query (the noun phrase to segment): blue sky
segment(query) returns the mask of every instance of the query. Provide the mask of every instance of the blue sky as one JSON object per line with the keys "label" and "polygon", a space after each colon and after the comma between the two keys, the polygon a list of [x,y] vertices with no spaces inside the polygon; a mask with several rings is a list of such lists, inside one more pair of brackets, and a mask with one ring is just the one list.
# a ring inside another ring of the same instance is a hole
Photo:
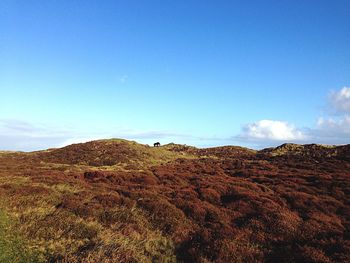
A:
{"label": "blue sky", "polygon": [[100,138],[122,137],[149,144],[154,141],[183,143],[205,146],[232,144],[259,148],[287,142],[310,143],[350,143],[350,72],[350,0],[262,1],[151,1],[31,1],[1,0],[0,8],[0,150],[31,150],[61,146],[68,143]]}

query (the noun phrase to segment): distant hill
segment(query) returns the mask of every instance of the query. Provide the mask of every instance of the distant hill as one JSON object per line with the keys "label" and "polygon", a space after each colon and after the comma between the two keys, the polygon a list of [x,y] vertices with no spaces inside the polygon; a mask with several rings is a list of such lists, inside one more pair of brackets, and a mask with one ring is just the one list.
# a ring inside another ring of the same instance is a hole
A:
{"label": "distant hill", "polygon": [[146,166],[168,162],[180,158],[216,157],[224,157],[245,156],[255,154],[256,151],[237,146],[229,146],[200,149],[195,147],[171,143],[160,147],[153,147],[131,141],[120,139],[110,139],[106,140],[98,140],[85,143],[79,143],[56,149],[51,149],[44,151],[39,151],[34,154],[43,161],[47,162],[69,164],[76,164],[96,166],[131,165]]}
{"label": "distant hill", "polygon": [[191,158],[193,156],[186,151],[178,152],[169,150],[164,147],[160,147],[156,148],[130,141],[119,139],[110,139],[108,140],[100,140],[70,145],[59,149],[50,149],[46,151],[40,151],[36,153],[39,158],[47,162],[71,164],[81,164],[93,166],[110,166],[123,164],[126,165],[132,165],[147,166],[161,163],[176,159],[176,158],[183,157]]}
{"label": "distant hill", "polygon": [[316,144],[306,144],[306,145],[287,143],[273,148],[268,148],[258,151],[238,146],[226,146],[206,148],[197,148],[192,146],[170,143],[157,148],[131,141],[120,139],[108,139],[75,144],[60,148],[37,152],[37,156],[41,159],[47,162],[73,164],[83,164],[93,166],[111,166],[121,164],[131,164],[143,166],[147,166],[172,161],[179,158],[215,157],[219,158],[250,157],[265,154],[272,156],[294,156],[316,158],[344,158],[346,159],[350,157],[350,145],[337,146]]}
{"label": "distant hill", "polygon": [[332,157],[350,160],[350,145],[335,146],[331,145],[313,144],[309,144],[303,145],[297,144],[287,143],[279,146],[275,148],[269,148],[261,150],[260,153],[266,153],[272,156],[278,156],[289,155],[316,158],[328,158]]}

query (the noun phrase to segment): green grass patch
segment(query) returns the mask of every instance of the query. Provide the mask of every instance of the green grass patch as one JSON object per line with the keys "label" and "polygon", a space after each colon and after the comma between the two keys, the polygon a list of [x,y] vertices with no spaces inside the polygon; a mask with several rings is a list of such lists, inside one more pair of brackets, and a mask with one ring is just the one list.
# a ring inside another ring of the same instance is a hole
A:
{"label": "green grass patch", "polygon": [[0,263],[28,263],[41,262],[38,255],[28,247],[27,242],[25,242],[15,230],[12,223],[10,218],[6,214],[4,211],[0,210]]}

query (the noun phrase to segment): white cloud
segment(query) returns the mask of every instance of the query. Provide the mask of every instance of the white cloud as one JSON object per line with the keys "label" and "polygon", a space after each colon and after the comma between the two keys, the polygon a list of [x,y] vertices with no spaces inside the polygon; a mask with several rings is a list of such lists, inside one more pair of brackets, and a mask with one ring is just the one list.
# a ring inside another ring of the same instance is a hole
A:
{"label": "white cloud", "polygon": [[338,91],[333,91],[331,92],[329,97],[331,106],[336,112],[341,113],[350,113],[350,87],[345,87]]}
{"label": "white cloud", "polygon": [[266,120],[262,120],[245,125],[242,129],[241,134],[232,138],[247,143],[254,143],[254,146],[258,148],[269,146],[273,146],[281,142],[311,143],[334,144],[345,144],[350,143],[350,87],[345,87],[339,90],[332,91],[329,96],[329,106],[328,111],[321,117],[316,120],[316,125],[301,129],[294,126],[294,125],[284,121]]}
{"label": "white cloud", "polygon": [[315,128],[310,130],[310,132],[316,141],[324,143],[345,144],[350,142],[350,87],[345,87],[339,90],[331,92],[329,98],[330,107],[328,113],[318,119]]}
{"label": "white cloud", "polygon": [[256,141],[260,140],[271,141],[301,141],[306,139],[306,135],[302,131],[298,129],[293,125],[287,122],[282,121],[270,120],[261,120],[256,122],[248,124],[244,127],[241,133],[238,138],[246,140]]}
{"label": "white cloud", "polygon": [[322,117],[318,119],[317,124],[315,129],[310,130],[310,134],[311,133],[315,141],[322,143],[331,144],[346,144],[350,143],[350,115],[341,115],[343,116],[329,117],[325,117],[327,118]]}
{"label": "white cloud", "polygon": [[44,137],[47,138],[51,138],[64,137],[70,130],[60,127],[47,125],[39,123],[34,123],[21,120],[13,119],[0,119],[0,135],[16,136],[20,135],[21,136],[36,138],[40,138]]}
{"label": "white cloud", "polygon": [[57,127],[50,126],[41,124],[36,124],[20,120],[12,119],[0,119],[0,150],[14,150],[27,151],[45,149],[45,148],[54,147],[58,145],[67,138],[71,132],[67,130]]}
{"label": "white cloud", "polygon": [[317,122],[317,126],[319,129],[326,130],[334,131],[344,133],[348,133],[350,136],[350,117],[349,115],[345,115],[337,118],[319,118]]}

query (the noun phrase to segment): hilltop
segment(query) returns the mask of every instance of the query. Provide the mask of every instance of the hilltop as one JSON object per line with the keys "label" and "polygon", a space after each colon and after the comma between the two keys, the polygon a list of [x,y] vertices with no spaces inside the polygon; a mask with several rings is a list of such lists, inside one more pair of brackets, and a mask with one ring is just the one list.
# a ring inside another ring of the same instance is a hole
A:
{"label": "hilltop", "polygon": [[259,152],[269,154],[273,156],[282,156],[289,155],[306,157],[317,158],[329,158],[331,157],[348,159],[350,155],[350,149],[349,145],[336,146],[332,145],[314,144],[309,144],[303,145],[297,144],[287,143],[279,146],[275,148],[268,148]]}
{"label": "hilltop", "polygon": [[70,145],[62,148],[31,152],[0,152],[0,262],[113,262],[350,262],[350,145],[339,146],[284,144],[278,147],[258,151],[236,146],[215,147],[202,149],[190,146],[171,143],[160,147],[154,147],[120,139],[110,139]]}
{"label": "hilltop", "polygon": [[168,146],[156,148],[130,141],[119,139],[110,139],[108,140],[100,140],[70,145],[59,149],[52,149],[45,151],[40,151],[36,153],[37,157],[49,163],[57,163],[83,165],[93,166],[97,167],[104,166],[127,166],[134,165],[134,167],[146,167],[170,161],[181,157],[186,158],[194,158],[187,149],[180,151],[172,151],[172,146]]}

